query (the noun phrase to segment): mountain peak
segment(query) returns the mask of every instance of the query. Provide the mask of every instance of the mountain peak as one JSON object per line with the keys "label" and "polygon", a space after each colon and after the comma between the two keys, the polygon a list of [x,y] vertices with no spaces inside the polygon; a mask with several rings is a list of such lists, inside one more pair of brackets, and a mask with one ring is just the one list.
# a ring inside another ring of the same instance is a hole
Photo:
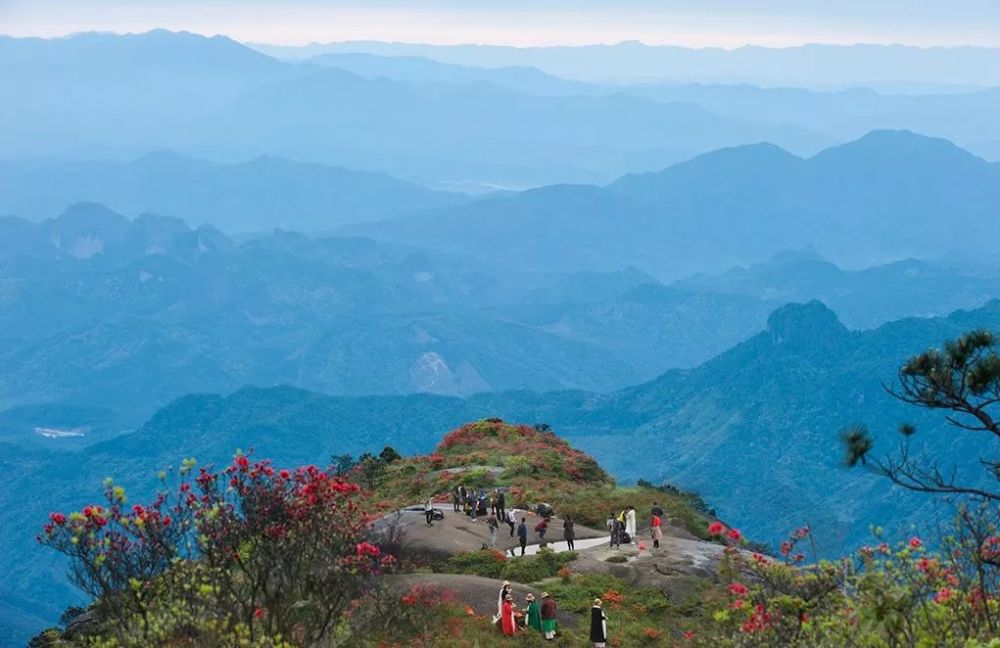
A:
{"label": "mountain peak", "polygon": [[818,161],[840,160],[844,158],[885,160],[890,159],[906,160],[921,159],[932,159],[954,163],[958,161],[982,162],[982,160],[968,151],[945,139],[923,135],[909,130],[892,130],[884,129],[871,131],[856,140],[824,150],[811,159]]}
{"label": "mountain peak", "polygon": [[824,346],[848,333],[848,329],[840,322],[836,314],[824,304],[816,299],[805,303],[790,303],[776,310],[768,317],[767,331],[774,345],[788,348],[793,351],[801,351]]}

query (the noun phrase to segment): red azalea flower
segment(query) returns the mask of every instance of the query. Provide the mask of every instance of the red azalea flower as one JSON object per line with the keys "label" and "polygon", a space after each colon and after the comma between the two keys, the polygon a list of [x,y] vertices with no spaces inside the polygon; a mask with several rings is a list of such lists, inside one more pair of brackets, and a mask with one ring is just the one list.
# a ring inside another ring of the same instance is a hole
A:
{"label": "red azalea flower", "polygon": [[263,619],[266,615],[266,610],[263,608],[258,607],[254,611],[254,617],[258,619]]}
{"label": "red azalea flower", "polygon": [[947,603],[951,599],[952,595],[951,590],[947,587],[942,587],[935,595],[933,598],[934,603],[942,604]]}
{"label": "red azalea flower", "polygon": [[725,530],[725,526],[720,522],[716,521],[711,523],[708,527],[708,534],[712,536],[718,536],[723,534]]}
{"label": "red azalea flower", "polygon": [[734,528],[729,530],[727,536],[729,540],[735,541],[739,541],[743,538],[741,532],[737,529]]}
{"label": "red azalea flower", "polygon": [[920,548],[922,545],[922,541],[918,537],[914,536],[909,541],[909,546],[914,549]]}
{"label": "red azalea flower", "polygon": [[380,552],[379,548],[368,542],[361,542],[356,547],[356,552],[357,556],[370,556],[375,557],[379,556]]}
{"label": "red azalea flower", "polygon": [[50,513],[50,520],[55,524],[61,526],[66,523],[66,518],[63,514],[56,512],[52,512],[54,513]]}

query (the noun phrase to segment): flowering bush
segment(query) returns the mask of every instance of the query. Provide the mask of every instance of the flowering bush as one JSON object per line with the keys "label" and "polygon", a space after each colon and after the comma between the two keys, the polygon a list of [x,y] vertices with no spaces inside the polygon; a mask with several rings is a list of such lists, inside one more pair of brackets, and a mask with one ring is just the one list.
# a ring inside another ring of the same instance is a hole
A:
{"label": "flowering bush", "polygon": [[795,531],[780,545],[779,559],[727,549],[721,571],[727,583],[712,615],[715,623],[691,636],[695,646],[975,646],[997,635],[1000,619],[996,568],[983,556],[983,547],[993,547],[992,525],[982,523],[982,518],[962,509],[954,533],[944,541],[941,553],[930,552],[922,539],[915,536],[894,546],[880,541],[838,561],[821,561],[806,566],[799,545],[811,535],[807,526]]}
{"label": "flowering bush", "polygon": [[363,510],[360,488],[313,466],[278,471],[267,461],[252,462],[248,456],[238,453],[231,465],[221,472],[196,467],[192,459],[182,463],[173,489],[162,474],[163,488],[150,504],[128,505],[124,489],[106,481],[103,501],[70,514],[52,513],[38,541],[68,556],[74,582],[93,597],[107,638],[123,645],[150,645],[169,641],[175,633],[210,627],[232,633],[245,633],[251,643],[260,637],[283,637],[297,645],[311,644],[344,632],[345,616],[353,601],[373,588],[373,576],[392,566],[395,560],[368,541],[370,519]]}

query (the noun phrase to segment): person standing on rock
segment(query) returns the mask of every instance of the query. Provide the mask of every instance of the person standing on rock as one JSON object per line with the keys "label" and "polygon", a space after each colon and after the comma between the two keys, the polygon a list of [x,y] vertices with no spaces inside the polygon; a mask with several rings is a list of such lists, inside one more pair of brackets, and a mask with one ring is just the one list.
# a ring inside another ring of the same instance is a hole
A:
{"label": "person standing on rock", "polygon": [[526,518],[522,517],[517,529],[518,538],[521,551],[521,556],[525,555],[528,532],[526,522]]}
{"label": "person standing on rock", "polygon": [[460,512],[462,503],[461,486],[456,486],[453,490],[453,512]]}
{"label": "person standing on rock", "polygon": [[659,548],[661,540],[663,536],[662,531],[662,517],[654,513],[651,518],[650,528],[651,526],[651,535],[653,542],[653,548]]}
{"label": "person standing on rock", "polygon": [[513,598],[509,593],[501,605],[501,625],[504,636],[513,636],[516,630],[516,626],[514,616],[514,609]]}
{"label": "person standing on rock", "polygon": [[499,523],[495,515],[492,515],[488,521],[488,528],[490,540],[490,548],[495,548],[497,536],[499,525]]}
{"label": "person standing on rock", "polygon": [[529,593],[526,598],[527,605],[526,612],[526,622],[527,626],[539,632],[542,632],[542,625],[539,602],[535,600],[534,594]]}
{"label": "person standing on rock", "polygon": [[433,504],[433,496],[430,496],[427,501],[424,508],[426,523],[427,526],[432,526],[433,522],[434,509]]}
{"label": "person standing on rock", "polygon": [[602,608],[602,601],[595,598],[591,611],[590,640],[594,648],[605,648],[607,640],[607,618]]}
{"label": "person standing on rock", "polygon": [[636,543],[636,515],[634,506],[629,506],[627,507],[625,519],[625,532],[629,537],[632,545]]}
{"label": "person standing on rock", "polygon": [[505,503],[505,494],[500,489],[496,489],[495,501],[495,505],[497,509],[497,516],[500,520],[504,519],[506,514]]}
{"label": "person standing on rock", "polygon": [[574,550],[575,531],[574,527],[574,523],[570,516],[567,515],[564,520],[563,525],[563,531],[564,539],[567,543],[568,550]]}
{"label": "person standing on rock", "polygon": [[515,532],[517,523],[515,515],[514,510],[510,510],[506,512],[506,522],[509,527],[510,532],[509,537],[513,540]]}
{"label": "person standing on rock", "polygon": [[541,620],[542,630],[546,640],[553,640],[556,632],[556,604],[554,600],[547,591],[542,594],[541,613]]}
{"label": "person standing on rock", "polygon": [[610,530],[610,547],[620,546],[620,524],[615,515],[613,509],[607,521],[607,525]]}

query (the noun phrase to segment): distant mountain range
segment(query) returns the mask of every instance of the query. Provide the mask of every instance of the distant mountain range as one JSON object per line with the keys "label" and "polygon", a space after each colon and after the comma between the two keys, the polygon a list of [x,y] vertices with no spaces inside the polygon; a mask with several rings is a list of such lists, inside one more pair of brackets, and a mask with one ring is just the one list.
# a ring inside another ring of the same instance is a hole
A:
{"label": "distant mountain range", "polygon": [[428,183],[463,169],[464,178],[486,181],[496,177],[514,188],[561,181],[600,182],[637,166],[631,159],[649,160],[642,168],[657,168],[706,150],[741,143],[771,141],[800,152],[813,152],[831,141],[794,126],[761,127],[712,113],[695,104],[659,102],[618,93],[595,96],[544,96],[524,93],[489,84],[416,83],[362,78],[334,67],[303,77],[295,77],[260,86],[240,97],[218,115],[209,117],[193,135],[198,146],[213,150],[238,149],[268,151],[299,159],[333,160],[344,157],[346,166],[365,168],[379,167],[396,176]]}
{"label": "distant mountain range", "polygon": [[[247,231],[282,216],[281,203],[268,199],[270,186],[295,185],[288,220],[322,225],[425,204],[423,212],[342,229],[338,238],[313,238],[282,231],[238,243],[209,224],[193,230],[180,218],[146,214],[132,220],[95,203],[82,203],[37,224],[16,218],[0,218],[0,358],[9,369],[0,379],[0,410],[10,409],[11,430],[39,445],[80,445],[135,424],[157,407],[184,393],[235,389],[244,384],[289,384],[326,393],[355,395],[424,392],[459,395],[514,389],[607,391],[650,379],[668,368],[692,367],[761,330],[769,311],[789,301],[821,298],[837,308],[851,327],[864,328],[912,315],[937,315],[1000,297],[1000,272],[971,258],[989,254],[996,233],[987,214],[1000,195],[999,168],[940,140],[887,131],[804,160],[767,145],[718,151],[655,174],[625,177],[607,187],[565,185],[476,200],[439,194],[383,177],[273,159],[229,167],[163,154],[127,164],[13,165],[3,200],[30,202],[29,184],[49,202],[102,185],[119,202],[175,213],[188,212]],[[87,441],[38,437],[31,430],[68,425],[66,416],[47,406],[91,406],[109,412],[77,423],[91,430]],[[965,267],[944,261],[892,260],[907,257],[937,258],[965,254]],[[811,246],[818,255],[780,253]],[[869,267],[862,271],[844,271],[837,264]]]}
{"label": "distant mountain range", "polygon": [[[1,359],[11,369],[0,378],[0,409],[54,403],[69,407],[92,405],[145,417],[151,410],[181,394],[243,385],[288,383],[331,393],[351,394],[424,392],[458,394],[518,388],[546,389],[565,388],[610,389],[650,377],[671,366],[686,366],[755,331],[768,306],[745,296],[703,294],[664,287],[640,272],[551,276],[490,267],[471,259],[389,245],[362,238],[316,238],[281,232],[237,244],[209,225],[193,230],[177,219],[147,215],[132,221],[98,204],[77,204],[58,217],[36,225],[16,218],[0,219]],[[10,421],[19,430],[65,426],[64,416],[29,408]],[[649,354],[650,347],[663,345],[662,354]]]}
{"label": "distant mountain range", "polygon": [[238,161],[268,155],[382,172],[440,187],[524,187],[564,181],[606,182],[627,171],[655,169],[720,146],[768,140],[802,153],[814,152],[831,141],[794,125],[760,125],[717,115],[695,104],[658,101],[606,91],[590,96],[535,94],[530,84],[442,83],[430,75],[405,81],[367,78],[314,63],[286,63],[225,38],[159,31],[133,35],[85,34],[52,40],[2,38],[0,56],[15,63],[0,70],[6,100],[0,108],[0,158],[131,159],[151,151],[170,150],[220,161]]}
{"label": "distant mountain range", "polygon": [[649,45],[634,41],[608,45],[520,47],[484,45],[434,45],[394,42],[348,41],[292,46],[252,44],[255,49],[280,58],[300,60],[331,53],[362,53],[396,57],[422,57],[446,63],[489,68],[512,66],[533,66],[550,74],[574,80],[631,82],[658,81],[709,83],[746,83],[769,86],[792,85],[807,87],[825,87],[849,85],[886,85],[892,88],[963,85],[1000,85],[1000,48],[978,47],[921,47],[898,45],[837,45],[815,44],[777,48],[748,46],[731,49]]}
{"label": "distant mountain range", "polygon": [[468,200],[465,196],[431,190],[380,174],[265,157],[238,164],[218,164],[165,152],[148,154],[129,162],[68,162],[50,161],[0,162],[0,213],[9,213],[33,220],[55,217],[69,204],[86,201],[104,204],[119,212],[129,214],[154,213],[176,217],[195,223],[207,223],[231,233],[270,231],[277,227],[302,231],[328,231],[345,224],[396,217],[427,209],[459,204]]}
{"label": "distant mountain range", "polygon": [[1000,164],[987,162],[943,140],[901,131],[879,131],[804,160],[768,143],[715,151],[655,173],[628,175],[606,187],[559,185],[435,211],[417,217],[348,227],[342,232],[440,249],[532,269],[557,271],[612,270],[632,265],[663,280],[697,271],[713,272],[733,263],[750,264],[785,250],[813,246],[825,258],[845,266],[863,267],[907,257],[934,258],[952,253],[976,256],[994,256],[991,241],[999,234],[992,207],[1000,202]]}
{"label": "distant mountain range", "polygon": [[1000,126],[993,117],[1000,109],[1000,89],[954,88],[928,86],[902,89],[891,86],[879,91],[866,86],[841,89],[791,87],[792,81],[783,81],[775,87],[763,87],[744,84],[710,83],[705,77],[692,82],[599,83],[567,80],[528,66],[474,67],[453,64],[416,56],[383,56],[360,52],[338,52],[318,55],[306,61],[311,64],[339,68],[366,78],[387,78],[402,82],[467,84],[486,83],[524,93],[547,96],[596,96],[618,93],[670,103],[675,102],[699,105],[718,115],[739,121],[776,126],[794,124],[837,141],[855,139],[872,130],[889,128],[906,129],[951,140],[988,159],[1000,159]]}
{"label": "distant mountain range", "polygon": [[[863,421],[880,434],[878,452],[890,450],[900,420],[917,423],[916,451],[947,449],[948,459],[977,468],[982,448],[968,439],[930,433],[942,422],[893,401],[882,388],[908,356],[978,326],[1000,329],[1000,301],[944,318],[900,320],[866,332],[850,332],[820,303],[785,306],[771,314],[765,330],[695,369],[671,371],[648,383],[608,394],[573,391],[542,394],[522,391],[478,395],[465,400],[431,395],[330,397],[285,387],[241,389],[229,396],[191,395],[170,403],[136,432],[74,452],[39,453],[19,445],[2,445],[0,464],[9,486],[0,492],[0,524],[5,530],[29,529],[45,520],[46,512],[80,502],[80,493],[95,492],[104,476],[111,475],[135,493],[150,485],[150,474],[193,453],[203,463],[223,461],[237,448],[251,448],[281,464],[325,461],[331,453],[372,451],[389,444],[404,452],[428,451],[443,432],[462,422],[492,415],[529,423],[546,422],[607,464],[619,478],[664,480],[701,493],[720,514],[754,538],[771,542],[802,523],[812,525],[820,551],[832,553],[863,540],[874,522],[896,535],[930,528],[936,520],[934,500],[903,493],[877,478],[841,468],[837,431],[845,425]],[[8,576],[0,587],[0,605],[24,618],[51,618],[74,597],[59,574],[60,564],[31,544],[31,533],[0,533],[0,566]]]}
{"label": "distant mountain range", "polygon": [[[131,160],[163,149],[220,162],[240,162],[266,155],[378,172],[439,188],[482,193],[496,189],[518,189],[562,182],[607,183],[623,173],[652,171],[720,147],[767,142],[804,156],[875,129],[904,128],[951,139],[981,155],[1000,159],[1000,127],[992,117],[1000,108],[1000,92],[976,87],[956,92],[921,86],[919,95],[884,95],[863,87],[830,93],[786,86],[809,83],[796,77],[797,70],[857,75],[844,83],[853,86],[891,75],[891,70],[922,70],[929,79],[1000,84],[983,77],[997,51],[978,48],[927,50],[870,46],[692,51],[627,44],[589,48],[455,49],[347,43],[305,61],[280,61],[229,39],[159,30],[138,35],[82,34],[56,39],[0,37],[0,56],[14,63],[0,70],[6,100],[0,108],[0,160]],[[701,74],[692,59],[727,68],[785,75],[758,86],[733,85],[726,75]],[[657,70],[691,70],[692,78],[668,85],[641,71],[649,66]],[[554,76],[584,61],[591,73],[588,83]],[[635,71],[628,84],[597,73],[602,66]],[[490,57],[511,57],[502,64]]]}

